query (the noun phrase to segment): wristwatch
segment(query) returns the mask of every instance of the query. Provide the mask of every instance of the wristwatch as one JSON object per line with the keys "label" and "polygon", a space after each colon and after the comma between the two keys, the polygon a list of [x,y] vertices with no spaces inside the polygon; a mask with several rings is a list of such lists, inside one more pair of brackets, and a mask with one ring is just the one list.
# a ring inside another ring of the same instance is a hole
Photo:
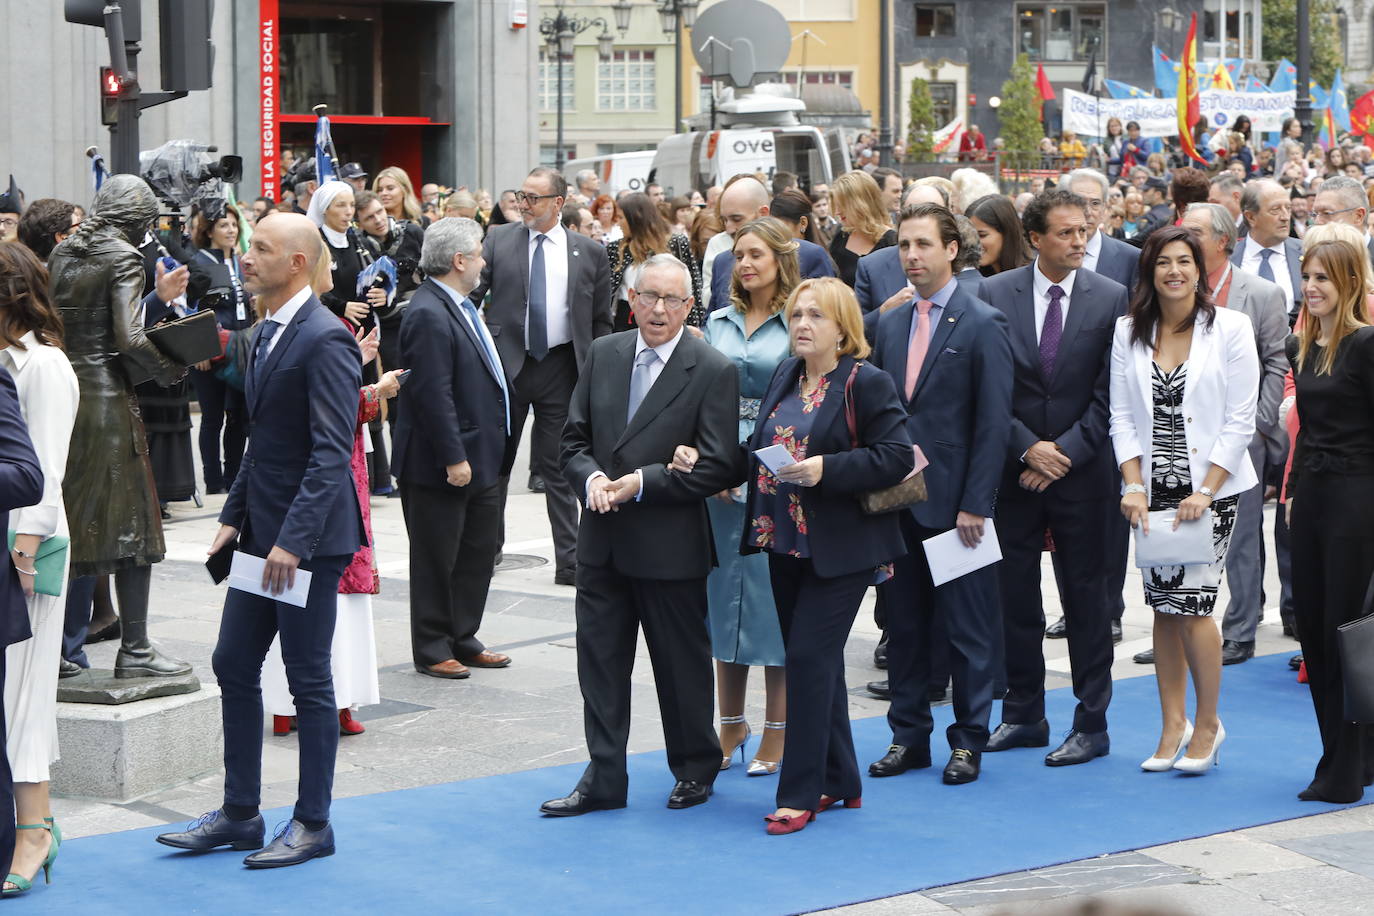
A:
{"label": "wristwatch", "polygon": [[1210,487],[1204,486],[1199,488],[1197,492],[1202,495],[1206,496],[1210,500],[1215,500],[1215,493]]}

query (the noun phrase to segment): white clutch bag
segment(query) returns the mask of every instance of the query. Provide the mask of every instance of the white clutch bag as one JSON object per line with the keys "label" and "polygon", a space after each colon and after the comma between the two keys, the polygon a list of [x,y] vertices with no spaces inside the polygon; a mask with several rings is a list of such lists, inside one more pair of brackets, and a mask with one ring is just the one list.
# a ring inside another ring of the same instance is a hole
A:
{"label": "white clutch bag", "polygon": [[1173,566],[1208,565],[1215,561],[1213,544],[1212,513],[1210,509],[1204,511],[1199,519],[1182,523],[1174,531],[1175,509],[1149,512],[1149,535],[1145,534],[1143,527],[1135,528],[1135,564],[1137,568]]}

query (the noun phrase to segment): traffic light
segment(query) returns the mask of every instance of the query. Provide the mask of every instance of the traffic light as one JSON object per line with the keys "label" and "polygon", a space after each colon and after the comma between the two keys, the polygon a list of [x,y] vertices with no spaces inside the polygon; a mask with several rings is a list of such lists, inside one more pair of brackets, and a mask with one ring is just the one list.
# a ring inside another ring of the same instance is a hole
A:
{"label": "traffic light", "polygon": [[[109,5],[106,0],[64,0],[64,12],[66,21],[73,24],[82,24],[102,28],[106,25],[104,10]],[[141,41],[141,0],[118,0],[122,13],[125,38],[130,41]]]}
{"label": "traffic light", "polygon": [[159,0],[159,25],[162,89],[166,91],[204,90],[211,88],[214,54],[211,32],[213,22],[214,0]]}
{"label": "traffic light", "polygon": [[117,122],[118,104],[122,89],[121,81],[112,67],[100,67],[100,81],[101,123],[106,126],[114,126]]}

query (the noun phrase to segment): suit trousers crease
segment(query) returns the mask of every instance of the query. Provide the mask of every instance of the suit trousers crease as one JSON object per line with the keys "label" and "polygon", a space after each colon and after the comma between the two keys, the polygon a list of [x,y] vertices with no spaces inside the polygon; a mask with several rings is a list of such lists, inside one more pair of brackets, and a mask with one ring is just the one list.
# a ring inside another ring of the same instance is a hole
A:
{"label": "suit trousers crease", "polygon": [[1112,693],[1111,669],[1113,657],[1110,623],[1113,609],[1104,605],[1108,519],[1114,503],[1105,499],[1071,501],[1017,489],[1013,493],[1003,489],[998,508],[997,525],[1004,559],[999,563],[1008,692],[1002,706],[1002,721],[1013,724],[1032,724],[1045,718],[1045,665],[1043,649],[1045,622],[1041,590],[1043,531],[1052,530],[1064,580],[1060,582],[1074,693],[1078,700],[1072,729],[1092,734],[1107,730],[1106,712]]}
{"label": "suit trousers crease", "polygon": [[584,564],[578,567],[576,609],[578,677],[584,703],[584,724],[590,762],[576,788],[588,797],[612,803],[625,802],[628,788],[626,749],[630,731],[631,685],[639,627],[643,630],[653,670],[669,767],[676,780],[690,780],[711,785],[719,771],[720,746],[713,728],[714,688],[707,627],[705,579],[657,580],[626,576],[612,568]]}
{"label": "suit trousers crease", "polygon": [[1295,500],[1291,532],[1292,570],[1297,632],[1306,664],[1310,691],[1323,749],[1312,783],[1333,798],[1357,799],[1374,770],[1374,726],[1347,722],[1344,707],[1344,672],[1338,648],[1336,627],[1361,616],[1363,598],[1374,569],[1374,536],[1365,520],[1351,518],[1352,506],[1368,506],[1374,498],[1374,477],[1353,478],[1322,475],[1306,471]]}
{"label": "suit trousers crease", "polygon": [[402,508],[408,534],[410,581],[410,622],[413,662],[428,667],[450,659],[468,660],[486,649],[478,635],[494,570],[501,506],[499,485],[494,483],[484,488],[452,487],[445,489],[410,484],[400,483]]}
{"label": "suit trousers crease", "polygon": [[[230,588],[226,596],[218,641],[211,661],[222,692],[225,777],[224,804],[256,808],[260,802],[263,731],[261,668],[274,636],[278,634],[289,687],[295,701],[299,742],[299,788],[294,817],[305,822],[328,822],[339,730],[331,670],[331,647],[336,617],[338,583],[352,556],[314,557],[299,564],[312,575],[305,609]],[[255,556],[265,556],[271,548],[249,543],[242,549]]]}
{"label": "suit trousers crease", "polygon": [[1225,564],[1229,600],[1222,621],[1223,639],[1244,642],[1255,641],[1257,628],[1263,618],[1265,597],[1264,582],[1266,559],[1263,535],[1263,496],[1267,474],[1265,463],[1267,451],[1263,438],[1256,435],[1249,446],[1249,454],[1260,482],[1240,495],[1235,522]]}
{"label": "suit trousers crease", "polygon": [[888,672],[891,696],[888,718],[895,744],[916,748],[928,747],[933,726],[928,689],[937,660],[946,663],[953,679],[954,722],[946,731],[950,747],[982,751],[988,738],[1001,621],[996,569],[981,569],[937,587],[933,584],[922,541],[943,532],[919,525],[909,512],[903,512],[901,521],[907,554],[894,561],[894,576],[887,586]]}
{"label": "suit trousers crease", "polygon": [[815,810],[821,794],[837,798],[859,798],[862,787],[848,712],[848,695],[845,681],[844,648],[864,594],[874,577],[871,570],[829,578],[818,576],[810,560],[769,553],[770,574],[786,651],[788,725],[776,799],[777,807]]}
{"label": "suit trousers crease", "polygon": [[[556,572],[576,570],[576,543],[580,501],[562,473],[559,463],[560,440],[567,420],[570,398],[579,376],[572,344],[553,348],[545,359],[537,361],[527,356],[523,367],[510,384],[512,433],[505,462],[506,470],[501,482],[501,508],[503,517],[512,463],[531,407],[535,411],[530,446],[531,469],[544,480],[546,508],[553,538]],[[504,525],[499,540],[504,543]]]}

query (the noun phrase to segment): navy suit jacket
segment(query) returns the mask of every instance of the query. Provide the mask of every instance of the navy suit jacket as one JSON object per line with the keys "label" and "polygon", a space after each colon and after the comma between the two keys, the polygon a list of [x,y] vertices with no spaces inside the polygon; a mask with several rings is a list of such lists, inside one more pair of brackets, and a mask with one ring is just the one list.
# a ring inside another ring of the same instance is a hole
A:
{"label": "navy suit jacket", "polygon": [[[351,555],[367,541],[350,466],[358,418],[361,362],[357,344],[340,319],[310,296],[283,329],[260,371],[250,356],[246,388],[250,438],[242,464],[218,520],[241,530],[241,543],[268,549],[276,545],[304,560],[317,556]],[[255,356],[264,321],[254,331],[251,351]]]}
{"label": "navy suit jacket", "polygon": [[[824,248],[805,240],[797,240],[799,247],[798,253],[800,277],[804,279],[836,276],[834,264]],[[711,300],[712,310],[730,303],[730,285],[734,264],[733,249],[728,249],[716,256],[712,267]]]}
{"label": "navy suit jacket", "polygon": [[929,529],[954,528],[958,512],[965,511],[983,517],[993,517],[1005,460],[1006,444],[1011,423],[1012,361],[1007,320],[1002,313],[957,287],[932,331],[932,337],[910,401],[904,395],[914,305],[909,302],[881,316],[871,361],[891,374],[907,414],[907,431],[930,462],[924,472],[929,499],[911,508],[918,524]]}
{"label": "navy suit jacket", "polygon": [[[1294,293],[1293,301],[1287,304],[1290,328],[1299,314],[1302,299],[1301,261],[1303,243],[1300,239],[1289,238],[1284,241],[1285,251],[1285,259]],[[1243,267],[1244,254],[1246,243],[1243,239],[1238,241],[1230,259],[1232,264],[1237,267]]]}
{"label": "navy suit jacket", "polygon": [[[43,497],[44,477],[21,412],[15,384],[9,372],[0,367],[0,525],[7,531],[9,510],[37,504]],[[10,554],[6,551],[0,576],[0,648],[28,639],[32,634],[25,597]]]}
{"label": "navy suit jacket", "polygon": [[411,297],[400,328],[400,365],[412,371],[401,391],[395,433],[393,466],[399,479],[415,485],[448,488],[446,466],[468,461],[472,469],[471,488],[478,489],[492,485],[502,473],[507,442],[505,397],[499,380],[486,358],[481,340],[452,298],[428,278]]}
{"label": "navy suit jacket", "polygon": [[[807,517],[813,521],[808,534],[812,563],[819,576],[830,578],[871,569],[906,553],[897,513],[864,515],[856,496],[859,492],[897,484],[912,470],[913,454],[900,401],[889,376],[874,366],[861,363],[851,391],[859,448],[852,447],[844,406],[844,384],[856,363],[852,357],[842,356],[832,378],[836,380],[819,407],[808,439],[807,454],[824,456],[822,480],[814,487],[801,488],[801,502]],[[746,447],[749,495],[746,505],[753,506],[759,463],[753,452],[772,443],[773,433],[765,419],[785,396],[796,391],[803,360],[790,356],[777,367],[759,409],[759,421]],[[741,553],[759,552],[747,523],[741,539]]]}
{"label": "navy suit jacket", "polygon": [[1045,494],[1071,500],[1099,499],[1114,493],[1115,458],[1108,436],[1111,347],[1116,320],[1127,312],[1127,292],[1122,285],[1091,271],[1077,270],[1055,367],[1049,380],[1042,376],[1035,318],[1032,264],[984,279],[982,298],[1008,318],[1014,371],[1011,427],[1004,467],[1003,487],[1018,487],[1020,474],[1025,468],[1020,456],[1038,440],[1054,441],[1073,463],[1069,474],[1050,485]]}
{"label": "navy suit jacket", "polygon": [[1102,233],[1102,245],[1099,254],[1095,273],[1113,280],[1125,288],[1129,297],[1134,288],[1141,251],[1134,246]]}

